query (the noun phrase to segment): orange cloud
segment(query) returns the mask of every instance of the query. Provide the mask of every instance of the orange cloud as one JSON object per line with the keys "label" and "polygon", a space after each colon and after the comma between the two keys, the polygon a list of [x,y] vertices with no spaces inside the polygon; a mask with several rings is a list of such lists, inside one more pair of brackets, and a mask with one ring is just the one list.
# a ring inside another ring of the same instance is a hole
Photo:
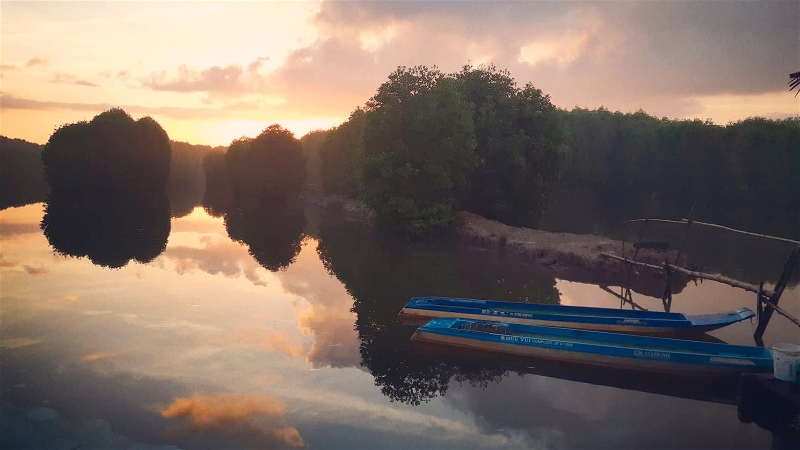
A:
{"label": "orange cloud", "polygon": [[33,267],[28,265],[24,265],[26,266],[23,266],[24,270],[29,274],[35,277],[40,276],[42,276],[48,273],[48,269],[42,266],[43,267]]}
{"label": "orange cloud", "polygon": [[107,358],[111,356],[111,354],[109,353],[103,352],[100,352],[91,354],[84,356],[84,361],[94,361]]}
{"label": "orange cloud", "polygon": [[160,411],[162,417],[170,419],[183,418],[189,421],[184,430],[189,433],[200,433],[243,438],[256,448],[302,447],[304,443],[297,429],[283,424],[284,404],[275,398],[259,395],[222,394],[214,396],[195,394],[186,398],[177,398],[169,405]]}
{"label": "orange cloud", "polygon": [[302,357],[306,355],[306,352],[302,346],[290,343],[291,338],[288,333],[267,333],[265,327],[253,326],[249,326],[240,332],[233,335],[234,336],[214,335],[200,342],[214,345],[237,346],[255,348],[263,348],[269,351],[282,351],[287,355],[293,357]]}
{"label": "orange cloud", "polygon": [[62,303],[73,302],[77,300],[79,296],[75,295],[68,295],[58,298],[53,298],[49,300],[52,303]]}
{"label": "orange cloud", "polygon": [[267,337],[264,347],[270,351],[274,351],[279,350],[292,357],[300,357],[305,356],[306,353],[302,347],[300,346],[290,344],[290,338],[288,333],[270,333]]}
{"label": "orange cloud", "polygon": [[2,255],[0,255],[0,267],[13,267],[17,265],[17,263],[13,261],[11,261],[4,259]]}

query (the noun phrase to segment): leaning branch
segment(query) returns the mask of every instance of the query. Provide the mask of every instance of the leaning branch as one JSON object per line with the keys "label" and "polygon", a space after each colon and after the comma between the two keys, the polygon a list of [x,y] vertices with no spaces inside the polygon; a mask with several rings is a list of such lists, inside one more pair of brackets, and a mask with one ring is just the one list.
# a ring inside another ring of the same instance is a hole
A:
{"label": "leaning branch", "polygon": [[[681,267],[667,264],[671,270],[685,274],[695,278],[715,281],[755,293],[761,292],[764,296],[771,297],[775,292],[768,290],[763,290],[759,291],[759,287],[757,286],[719,275],[710,274],[702,272],[692,271]],[[664,271],[664,267],[631,260],[630,259],[607,253],[601,251],[600,255],[607,258],[621,261],[638,266],[645,267],[660,271]]]}

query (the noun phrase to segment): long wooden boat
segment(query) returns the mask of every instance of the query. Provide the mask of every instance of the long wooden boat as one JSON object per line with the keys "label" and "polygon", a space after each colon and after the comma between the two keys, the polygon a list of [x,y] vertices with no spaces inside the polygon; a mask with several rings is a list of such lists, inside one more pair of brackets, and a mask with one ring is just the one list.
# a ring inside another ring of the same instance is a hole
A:
{"label": "long wooden boat", "polygon": [[410,325],[421,325],[433,318],[462,318],[478,320],[497,320],[512,323],[561,327],[587,330],[642,334],[667,335],[697,335],[753,317],[755,313],[747,307],[731,312],[703,315],[687,315],[680,313],[672,313],[572,306],[549,305],[440,297],[415,297],[408,302],[399,314],[400,320]]}
{"label": "long wooden boat", "polygon": [[702,342],[647,336],[641,336],[499,322],[444,318],[431,319],[416,331],[411,341],[433,343],[512,355],[628,369],[695,375],[715,375],[751,372],[768,372],[774,370],[771,350],[766,348]]}

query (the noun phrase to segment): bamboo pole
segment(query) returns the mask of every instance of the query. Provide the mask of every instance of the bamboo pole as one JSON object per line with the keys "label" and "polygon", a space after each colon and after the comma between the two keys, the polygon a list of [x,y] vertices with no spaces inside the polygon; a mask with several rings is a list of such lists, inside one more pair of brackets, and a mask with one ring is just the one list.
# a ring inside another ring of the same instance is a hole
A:
{"label": "bamboo pole", "polygon": [[800,245],[800,241],[791,239],[767,235],[745,231],[732,228],[721,225],[702,222],[694,220],[682,219],[680,221],[663,219],[633,219],[631,220],[623,221],[622,224],[641,222],[645,221],[662,223],[683,224],[691,223],[725,230],[739,233],[747,235],[769,239]]}
{"label": "bamboo pole", "polygon": [[[691,222],[695,224],[707,226],[722,229],[729,231],[736,232],[752,236],[770,239],[800,245],[800,241],[791,239],[767,235],[740,230],[716,224],[706,223],[693,220]],[[687,219],[682,219],[682,222],[688,222]]]}
{"label": "bamboo pole", "polygon": [[[701,272],[693,271],[680,267],[672,265],[667,265],[673,270],[690,276],[696,278],[705,279],[715,281],[755,293],[759,292],[758,286],[746,283],[733,279],[719,275],[714,275]],[[621,261],[639,266],[650,268],[661,272],[665,270],[663,266],[654,265],[635,261],[615,255],[602,252],[599,255],[612,259]],[[770,298],[775,293],[764,289],[763,294]]]}
{"label": "bamboo pole", "polygon": [[800,320],[795,318],[778,306],[772,303],[768,300],[764,298],[760,300],[768,306],[772,308],[778,313],[791,321],[795,324],[800,327]]}

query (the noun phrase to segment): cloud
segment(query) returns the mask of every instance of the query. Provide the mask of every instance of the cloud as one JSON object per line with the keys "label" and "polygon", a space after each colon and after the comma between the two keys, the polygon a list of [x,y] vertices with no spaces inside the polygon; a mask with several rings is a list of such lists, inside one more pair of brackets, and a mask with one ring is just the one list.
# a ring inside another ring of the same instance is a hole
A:
{"label": "cloud", "polygon": [[[21,234],[39,233],[41,232],[39,223],[8,223],[0,222],[0,237],[3,237]],[[6,107],[5,103],[2,103],[4,109]]]}
{"label": "cloud", "polygon": [[54,303],[70,303],[75,301],[79,298],[78,297],[77,295],[69,295],[58,298],[53,298],[49,300],[49,302]]}
{"label": "cloud", "polygon": [[300,306],[296,307],[299,331],[314,340],[306,355],[306,360],[314,367],[359,367],[361,362],[360,341],[354,327],[356,315],[352,310],[353,300],[341,282],[327,272],[316,253],[317,241],[308,238],[304,244],[294,263],[278,275],[285,291],[303,298],[310,304],[307,308]]}
{"label": "cloud", "polygon": [[0,349],[14,349],[37,344],[43,341],[37,339],[23,338],[13,338],[0,341]]}
{"label": "cloud", "polygon": [[755,95],[785,89],[786,75],[796,69],[791,61],[799,52],[800,11],[790,2],[620,2],[600,5],[590,2],[324,2],[314,20],[320,35],[316,41],[289,54],[283,66],[270,75],[269,81],[286,97],[288,103],[312,112],[350,110],[363,103],[398,65],[437,65],[446,72],[458,70],[464,63],[492,63],[509,71],[521,85],[529,81],[549,95],[559,107],[607,107],[629,111],[641,108],[658,116],[681,116],[702,110],[692,97],[725,93]]}
{"label": "cloud", "polygon": [[15,267],[18,263],[15,261],[6,260],[2,254],[0,254],[0,267],[6,268]]}
{"label": "cloud", "polygon": [[28,265],[24,265],[23,267],[25,271],[26,272],[32,276],[36,277],[45,275],[48,273],[48,269],[42,266],[43,267],[33,267]]}
{"label": "cloud", "polygon": [[232,394],[206,395],[195,394],[190,397],[178,398],[160,411],[162,417],[169,419],[182,418],[188,420],[188,424],[183,428],[183,432],[241,438],[251,445],[261,448],[303,447],[305,442],[296,428],[285,425],[283,417],[285,405],[275,398],[252,394],[248,395]]}
{"label": "cloud", "polygon": [[150,79],[142,82],[144,86],[156,91],[163,91],[184,93],[197,92],[233,96],[262,92],[266,84],[266,78],[261,75],[259,71],[263,63],[270,59],[266,57],[259,57],[245,68],[237,64],[231,64],[224,67],[215,66],[199,71],[190,68],[185,65],[180,66],[176,77],[167,80],[166,72],[151,73]]}
{"label": "cloud", "polygon": [[243,276],[254,284],[260,286],[266,286],[266,281],[262,280],[258,274],[260,267],[248,253],[246,248],[239,244],[226,239],[214,240],[208,237],[203,237],[200,241],[204,243],[204,248],[182,247],[172,247],[167,249],[162,257],[174,262],[176,271],[180,274],[193,271],[198,269],[212,275],[220,274],[229,278],[236,278]]}
{"label": "cloud", "polygon": [[97,352],[99,353],[95,353],[87,355],[82,359],[85,361],[96,361],[101,359],[105,359],[113,355],[111,353],[103,352]]}
{"label": "cloud", "polygon": [[49,64],[48,60],[44,58],[37,58],[36,57],[29,59],[24,65],[24,67],[28,68],[39,65],[41,66],[45,66]]}
{"label": "cloud", "polygon": [[130,114],[160,116],[180,120],[197,120],[220,119],[239,116],[241,103],[236,103],[219,107],[192,108],[188,107],[155,107],[136,105],[125,105],[106,103],[91,103],[44,101],[23,98],[10,94],[0,94],[0,103],[4,110],[63,110],[84,111],[94,113],[99,113],[112,108],[121,108]]}
{"label": "cloud", "polygon": [[61,72],[56,72],[53,77],[51,81],[52,83],[63,84],[69,84],[85,86],[92,87],[100,87],[99,85],[88,81],[78,79],[73,75]]}
{"label": "cloud", "polygon": [[307,352],[302,345],[295,344],[291,342],[291,338],[288,333],[280,332],[268,332],[266,326],[251,325],[236,333],[230,336],[221,334],[214,335],[202,341],[201,343],[216,345],[236,347],[253,348],[260,348],[272,352],[278,351],[282,352],[288,356],[297,358],[306,356]]}

